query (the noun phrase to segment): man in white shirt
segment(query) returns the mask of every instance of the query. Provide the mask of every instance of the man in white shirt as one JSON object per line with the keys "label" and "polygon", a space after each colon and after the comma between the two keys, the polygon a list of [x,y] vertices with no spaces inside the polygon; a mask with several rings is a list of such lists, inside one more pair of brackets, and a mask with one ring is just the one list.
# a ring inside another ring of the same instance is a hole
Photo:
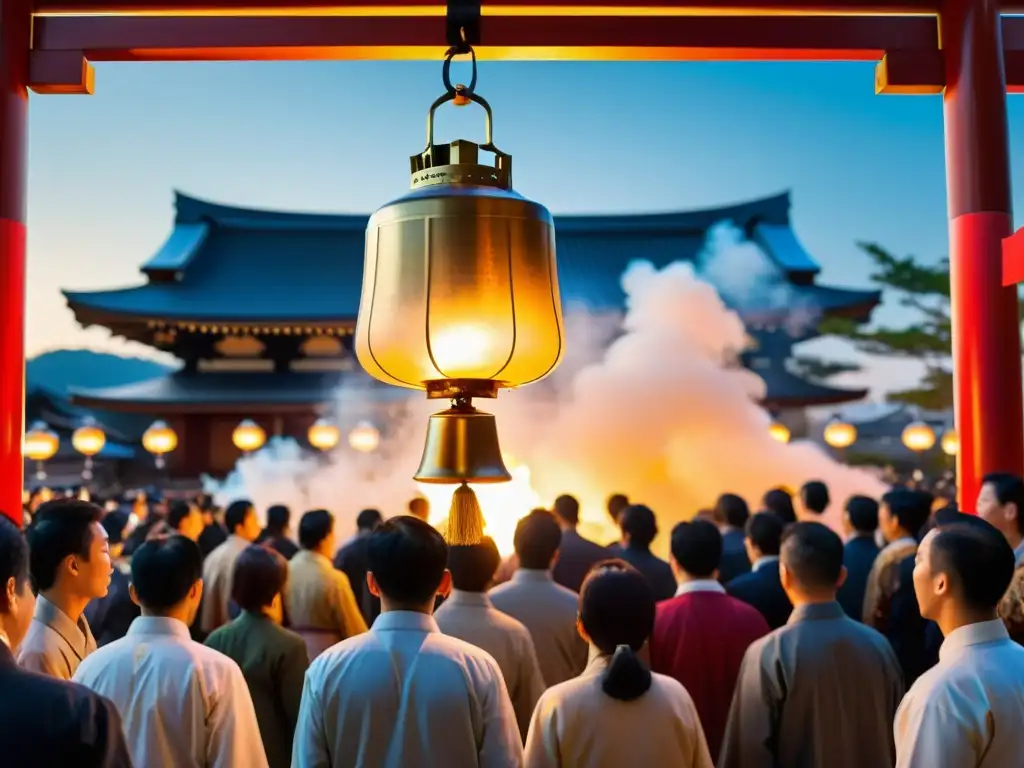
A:
{"label": "man in white shirt", "polygon": [[544,682],[548,688],[582,674],[589,656],[587,646],[577,631],[578,594],[554,582],[551,570],[558,556],[562,530],[550,512],[539,508],[519,521],[514,536],[514,544],[518,565],[511,580],[492,589],[489,596],[494,607],[522,623],[530,632]]}
{"label": "man in white shirt", "polygon": [[112,701],[120,712],[133,762],[139,766],[172,766],[176,768],[264,768],[268,765],[250,693],[240,668],[232,659],[191,640],[188,628],[195,618],[202,594],[202,554],[197,544],[182,535],[145,541],[133,555],[131,566],[131,596],[141,606],[142,615],[133,621],[126,636],[96,651],[80,665],[73,679]]}
{"label": "man in white shirt", "polygon": [[897,711],[894,728],[898,768],[1006,768],[1020,764],[1024,749],[1024,649],[1012,641],[997,614],[997,606],[1015,571],[1013,550],[1000,533],[985,521],[964,514],[958,522],[937,527],[926,536],[918,550],[913,574],[914,588],[922,615],[938,624],[945,638],[940,650],[939,663],[919,678],[907,694]]}
{"label": "man in white shirt", "polygon": [[393,517],[370,534],[367,550],[369,572],[367,578],[370,591],[381,599],[382,612],[368,632],[344,640],[319,656],[307,672],[291,762],[301,768],[441,768],[510,768],[523,765],[523,747],[512,706],[498,663],[486,652],[440,632],[432,614],[437,596],[449,594],[452,580],[446,568],[448,548],[440,534],[426,522],[411,516]]}
{"label": "man in white shirt", "polygon": [[450,547],[448,560],[453,586],[450,596],[436,612],[435,617],[440,630],[447,635],[461,639],[491,654],[501,669],[512,703],[524,743],[534,708],[545,687],[530,632],[522,623],[496,609],[485,592],[501,560],[499,551],[491,538],[485,538],[480,544]]}

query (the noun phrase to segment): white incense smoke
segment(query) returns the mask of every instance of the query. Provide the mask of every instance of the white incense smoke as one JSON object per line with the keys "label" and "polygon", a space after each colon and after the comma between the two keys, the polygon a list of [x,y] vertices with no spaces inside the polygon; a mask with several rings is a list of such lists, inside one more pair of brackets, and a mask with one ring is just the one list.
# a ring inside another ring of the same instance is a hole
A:
{"label": "white incense smoke", "polygon": [[[529,468],[533,493],[516,497],[521,508],[500,510],[514,519],[528,512],[535,499],[546,505],[563,492],[578,496],[591,535],[611,539],[603,504],[610,493],[620,492],[655,509],[662,533],[655,548],[665,552],[670,527],[712,504],[719,493],[734,492],[746,497],[755,511],[764,492],[780,485],[796,488],[812,478],[825,481],[834,501],[826,520],[836,525],[843,500],[855,493],[878,496],[885,487],[869,473],[839,464],[812,442],[777,443],[767,431],[771,418],[758,404],[766,392],[763,380],[736,362],[748,339],[742,321],[690,263],[677,262],[660,270],[639,260],[621,278],[627,299],[625,316],[596,316],[571,306],[566,313],[567,358],[548,382],[502,394],[498,401],[475,404],[497,415],[503,452]],[[331,456],[308,458],[292,441],[278,441],[254,456],[242,460],[224,484],[211,487],[222,501],[247,496],[261,509],[272,503],[289,503],[295,512],[322,505],[339,517],[339,535],[350,535],[355,514],[365,506],[378,506],[387,516],[404,512],[406,501],[418,491],[410,478],[418,465],[427,415],[440,407],[414,395],[405,409],[380,424],[383,437],[380,453],[361,456],[343,446]],[[710,276],[736,256],[731,250],[746,244],[710,239],[711,259],[704,260],[704,274]],[[358,393],[342,392],[338,416],[343,425],[361,417]],[[480,496],[487,516],[488,499]]]}

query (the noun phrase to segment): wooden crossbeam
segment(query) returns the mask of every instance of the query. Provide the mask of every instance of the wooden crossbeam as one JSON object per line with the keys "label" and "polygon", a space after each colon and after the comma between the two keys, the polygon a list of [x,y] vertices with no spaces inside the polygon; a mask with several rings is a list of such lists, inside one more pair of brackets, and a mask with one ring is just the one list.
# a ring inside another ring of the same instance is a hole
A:
{"label": "wooden crossbeam", "polygon": [[[890,48],[935,49],[937,34],[934,17],[648,17],[554,17],[542,19],[512,16],[487,19],[480,55],[517,51],[555,58],[577,58],[594,50],[612,58],[651,58],[644,51],[668,51],[663,56],[685,60],[736,60],[779,59],[871,60]],[[296,53],[318,50],[327,58],[349,58],[343,48],[444,48],[444,17],[157,17],[37,17],[34,32],[33,50],[80,50],[93,60],[221,60],[225,58],[271,58],[295,48]]]}
{"label": "wooden crossbeam", "polygon": [[[859,14],[866,15],[936,13],[942,0],[742,0],[731,2],[706,0],[575,0],[483,0],[483,14],[524,14],[532,16],[556,14],[580,16],[611,13],[618,16],[624,11],[649,15],[669,15],[665,12],[693,15],[760,15],[779,14],[790,15]],[[35,0],[33,8],[40,14],[66,13],[75,14],[99,13],[184,15],[190,13],[229,15],[240,13],[272,13],[292,16],[304,13],[362,12],[368,15],[395,15],[392,9],[416,9],[421,15],[425,12],[444,16],[445,0],[300,0],[153,0]],[[1003,2],[1004,13],[1024,9],[1024,0]],[[398,15],[409,15],[406,10]]]}
{"label": "wooden crossbeam", "polygon": [[[895,94],[935,94],[943,90],[945,79],[936,18],[929,15],[846,16],[838,15],[682,15],[646,16],[647,5],[631,6],[632,12],[599,2],[553,6],[534,0],[485,0],[485,8],[511,13],[484,18],[481,59],[592,60],[765,61],[769,60],[876,61],[876,91]],[[123,0],[111,4],[125,15],[59,15],[35,17],[30,69],[32,89],[41,93],[92,93],[93,81],[92,61],[189,61],[351,59],[436,59],[444,52],[444,6],[415,0],[403,7],[353,0],[335,15],[159,15],[159,3]],[[1024,17],[1003,17],[1003,32],[1008,91],[1024,93]],[[661,0],[659,6],[693,11],[698,5],[682,0]],[[60,9],[110,7],[105,4],[60,0]],[[195,12],[224,6],[181,0]],[[597,13],[598,7],[627,15],[574,15],[573,10]],[[323,9],[328,4],[302,1],[288,7],[296,12],[310,5]],[[265,0],[226,3],[239,12]],[[280,10],[283,2],[266,0],[265,7]],[[564,15],[538,16],[542,9]],[[58,8],[41,0],[41,7]]]}
{"label": "wooden crossbeam", "polygon": [[[434,59],[444,54],[444,18],[415,16],[304,16],[288,18],[268,16],[54,16],[36,18],[33,39],[33,71],[47,71],[46,81],[33,78],[32,87],[39,92],[88,92],[72,61],[75,53],[85,61],[198,61],[344,59]],[[893,46],[934,47],[937,37],[934,17],[748,16],[655,17],[651,16],[599,17],[556,17],[507,16],[484,19],[484,44],[476,49],[482,59],[585,60],[784,60],[875,61]],[[57,73],[56,51],[63,55],[59,62],[68,75],[66,83]]]}

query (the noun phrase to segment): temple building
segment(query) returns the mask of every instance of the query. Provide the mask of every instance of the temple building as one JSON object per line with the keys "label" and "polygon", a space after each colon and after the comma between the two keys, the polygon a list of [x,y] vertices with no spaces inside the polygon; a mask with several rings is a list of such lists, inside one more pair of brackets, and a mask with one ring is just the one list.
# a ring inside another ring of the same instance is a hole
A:
{"label": "temple building", "polygon": [[[80,325],[106,327],[116,336],[146,344],[181,359],[181,368],[162,376],[121,386],[71,389],[70,401],[77,408],[140,414],[168,421],[181,441],[170,466],[178,476],[228,472],[239,455],[231,442],[231,432],[241,419],[254,418],[270,433],[301,438],[344,380],[369,380],[355,360],[351,342],[360,298],[366,216],[273,212],[214,204],[178,193],[173,231],[159,250],[142,268],[145,283],[129,288],[89,292],[63,292]],[[789,193],[721,208],[666,214],[556,217],[559,279],[564,304],[582,303],[594,311],[621,311],[625,303],[620,278],[630,262],[641,257],[660,268],[679,260],[699,260],[710,229],[726,222],[767,256],[787,294],[784,303],[755,297],[731,302],[756,342],[743,361],[766,381],[766,406],[779,411],[860,399],[865,391],[835,388],[803,379],[786,368],[794,344],[816,337],[815,322],[791,323],[794,311],[812,312],[814,319],[840,315],[867,322],[881,295],[876,291],[851,290],[816,284],[819,266],[803,249],[789,225]],[[406,392],[383,386],[371,399],[405,397]]]}

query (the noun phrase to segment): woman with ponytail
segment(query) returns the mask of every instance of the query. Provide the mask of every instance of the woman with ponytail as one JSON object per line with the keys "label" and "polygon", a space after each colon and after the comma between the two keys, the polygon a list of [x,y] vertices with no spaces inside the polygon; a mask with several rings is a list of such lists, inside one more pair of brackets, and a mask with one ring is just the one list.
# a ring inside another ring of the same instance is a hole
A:
{"label": "woman with ponytail", "polygon": [[532,716],[525,751],[525,768],[621,768],[625,766],[648,766],[660,768],[714,768],[694,704],[686,690],[675,679],[652,673],[639,654],[654,628],[655,596],[645,577],[622,560],[608,560],[594,566],[582,584],[579,600],[578,632],[589,645],[589,662],[582,675],[548,689],[541,697]]}

